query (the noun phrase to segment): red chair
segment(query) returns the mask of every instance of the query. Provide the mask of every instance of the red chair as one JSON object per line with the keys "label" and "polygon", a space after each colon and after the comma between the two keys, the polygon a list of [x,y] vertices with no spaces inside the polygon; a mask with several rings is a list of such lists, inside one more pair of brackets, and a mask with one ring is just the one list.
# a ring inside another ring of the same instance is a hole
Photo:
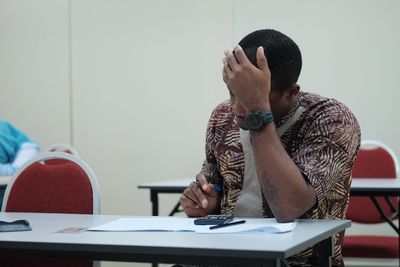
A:
{"label": "red chair", "polygon": [[[2,210],[4,212],[34,212],[57,213],[90,214],[99,214],[100,210],[100,193],[98,184],[95,175],[88,165],[79,158],[71,154],[60,152],[48,152],[39,155],[28,162],[17,171],[12,178],[5,192]],[[35,266],[46,267],[54,266],[71,267],[88,267],[99,266],[99,262],[94,262],[90,260],[37,258],[19,257],[16,255],[1,255],[0,260],[0,266]]]}
{"label": "red chair", "polygon": [[[362,260],[381,262],[385,262],[389,266],[398,266],[399,262],[399,237],[393,236],[373,235],[369,234],[363,235],[345,235],[342,248],[343,256],[347,259],[347,263]],[[399,177],[399,163],[397,157],[390,147],[380,142],[371,140],[369,141],[362,141],[359,153],[352,171],[352,179],[363,178],[391,178],[395,179]],[[347,218],[357,223],[366,224],[374,224],[385,223],[379,212],[370,197],[351,196],[349,206],[347,213]],[[382,197],[375,197],[378,203],[387,217],[394,220],[397,217],[398,197],[391,197],[386,200]]]}
{"label": "red chair", "polygon": [[76,149],[72,146],[68,144],[63,144],[59,143],[61,144],[53,144],[53,145],[49,147],[47,151],[52,152],[63,152],[71,154],[76,156],[79,157],[79,155]]}

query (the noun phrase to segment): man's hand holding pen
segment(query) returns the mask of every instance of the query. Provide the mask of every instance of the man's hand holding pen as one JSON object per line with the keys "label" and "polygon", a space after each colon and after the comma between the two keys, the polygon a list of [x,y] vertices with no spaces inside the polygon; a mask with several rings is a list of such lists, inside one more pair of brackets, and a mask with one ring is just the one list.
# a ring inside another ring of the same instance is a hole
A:
{"label": "man's hand holding pen", "polygon": [[196,181],[192,182],[189,187],[185,189],[180,199],[180,204],[184,210],[187,216],[192,217],[201,217],[209,214],[213,214],[216,209],[217,205],[218,197],[218,191],[215,185],[209,183],[204,175],[200,173],[196,177]]}

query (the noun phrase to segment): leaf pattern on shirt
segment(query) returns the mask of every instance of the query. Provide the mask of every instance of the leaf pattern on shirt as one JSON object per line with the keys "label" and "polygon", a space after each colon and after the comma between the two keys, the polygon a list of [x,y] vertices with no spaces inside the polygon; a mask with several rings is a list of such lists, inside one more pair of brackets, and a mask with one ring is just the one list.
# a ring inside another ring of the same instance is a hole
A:
{"label": "leaf pattern on shirt", "polygon": [[[302,218],[324,219],[344,219],[348,205],[351,175],[351,170],[360,145],[361,136],[358,122],[354,115],[345,105],[334,99],[326,98],[316,94],[300,92],[299,105],[306,109],[295,124],[289,128],[281,137],[282,144],[300,170],[316,190],[317,198],[317,205],[304,214]],[[206,159],[202,167],[202,172],[209,180],[222,186],[221,214],[233,214],[234,209],[242,188],[244,172],[244,156],[240,140],[239,128],[235,121],[229,101],[225,101],[216,107],[212,113],[208,125],[206,135]],[[316,262],[319,247],[315,246],[291,258],[289,262],[295,266],[313,266]],[[334,236],[335,245],[332,260],[334,265],[342,266],[341,246],[343,239],[344,231]],[[263,208],[265,217],[274,217],[267,203],[263,197]],[[278,126],[283,122],[277,122]]]}

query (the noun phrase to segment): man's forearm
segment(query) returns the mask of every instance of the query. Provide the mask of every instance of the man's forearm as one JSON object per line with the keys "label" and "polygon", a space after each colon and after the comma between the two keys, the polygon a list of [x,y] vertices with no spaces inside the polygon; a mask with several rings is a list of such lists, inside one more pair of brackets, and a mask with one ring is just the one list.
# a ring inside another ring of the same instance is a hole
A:
{"label": "man's forearm", "polygon": [[299,169],[287,153],[284,148],[276,131],[274,123],[270,123],[260,132],[252,132],[251,137],[257,174],[260,182],[261,189],[268,204],[277,220],[280,221],[289,221],[301,216],[315,204],[316,200],[316,195],[314,189],[306,180]]}

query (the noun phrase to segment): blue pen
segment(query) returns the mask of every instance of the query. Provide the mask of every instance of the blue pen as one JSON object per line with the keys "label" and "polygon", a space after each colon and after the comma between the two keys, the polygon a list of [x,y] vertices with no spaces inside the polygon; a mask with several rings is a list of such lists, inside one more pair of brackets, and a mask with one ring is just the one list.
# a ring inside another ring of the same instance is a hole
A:
{"label": "blue pen", "polygon": [[217,167],[214,167],[212,171],[211,176],[210,182],[214,185],[215,191],[217,191],[217,193],[221,193],[222,191],[221,185],[219,183],[215,182],[215,178],[217,175]]}
{"label": "blue pen", "polygon": [[211,182],[214,186],[215,190],[217,193],[221,193],[222,192],[222,188],[220,184],[219,183],[215,181],[215,177],[218,177],[218,171],[216,167],[211,170],[212,174],[210,178]]}
{"label": "blue pen", "polygon": [[214,184],[215,190],[217,193],[223,192],[222,191],[222,189],[220,184]]}
{"label": "blue pen", "polygon": [[[213,184],[216,192],[218,193],[222,192],[222,189],[220,184],[216,183],[216,184],[211,183],[209,184]],[[195,181],[193,182],[199,186],[201,184],[197,181]]]}

